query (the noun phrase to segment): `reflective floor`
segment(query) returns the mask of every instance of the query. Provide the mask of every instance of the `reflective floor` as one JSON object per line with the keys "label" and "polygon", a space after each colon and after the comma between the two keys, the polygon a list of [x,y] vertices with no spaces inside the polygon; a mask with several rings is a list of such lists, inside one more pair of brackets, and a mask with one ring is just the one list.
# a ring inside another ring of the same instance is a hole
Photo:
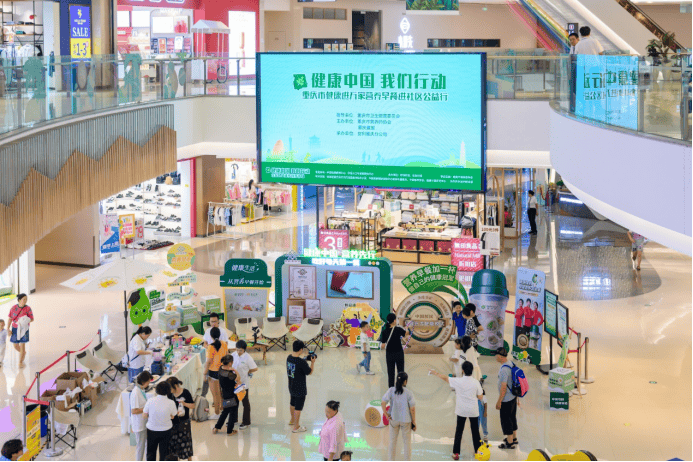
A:
{"label": "reflective floor", "polygon": [[[691,460],[691,259],[654,243],[647,244],[641,272],[634,271],[624,230],[610,223],[563,216],[543,210],[539,214],[539,235],[507,241],[502,255],[493,266],[506,274],[513,304],[516,267],[523,266],[546,271],[547,289],[556,291],[570,309],[570,326],[590,338],[589,373],[595,380],[583,397],[571,397],[569,413],[549,412],[546,378],[530,367],[525,368],[531,388],[519,411],[519,449],[514,451],[492,450],[492,460],[523,460],[531,449],[544,448],[553,455],[586,448],[602,460],[664,460],[676,457]],[[211,422],[193,424],[195,460],[323,460],[317,451],[319,427],[325,421],[324,404],[330,399],[341,401],[354,460],[382,460],[387,455],[387,430],[370,428],[363,417],[365,404],[385,393],[384,355],[374,351],[374,376],[356,376],[359,351],[343,348],[323,350],[317,362],[316,373],[308,379],[309,395],[302,420],[309,432],[297,435],[288,432],[288,395],[285,374],[285,352],[272,351],[251,382],[252,427],[237,436],[211,435]],[[72,268],[37,266],[37,292],[28,299],[36,317],[28,350],[28,368],[17,369],[17,353],[8,346],[5,364],[0,370],[0,435],[2,441],[21,432],[21,397],[36,374],[68,349],[77,349],[88,343],[101,325],[108,340],[123,346],[122,294],[81,294],[57,285],[82,271]],[[272,275],[276,258],[287,251],[316,245],[314,211],[296,215],[292,223],[260,229],[257,234],[238,240],[208,238],[190,240],[198,255],[194,269],[199,276],[196,288],[201,295],[218,293],[218,276],[229,257],[265,259]],[[447,460],[450,456],[454,431],[454,396],[442,381],[426,374],[431,367],[445,373],[450,367],[446,355],[407,355],[406,367],[417,403],[418,431],[414,435],[413,460]],[[77,450],[64,453],[62,460],[133,460],[134,452],[126,435],[122,435],[114,406],[124,383],[111,384],[109,391],[81,421]],[[490,440],[501,441],[499,418],[493,407],[497,394],[497,365],[492,358],[481,358],[480,367],[489,376],[485,388],[490,401],[489,418]],[[395,304],[407,295],[400,282],[415,266],[398,264],[395,268]],[[64,360],[42,376],[42,389],[66,368]],[[142,253],[135,258],[164,263],[166,250]],[[462,459],[472,460],[471,435],[464,435]],[[544,337],[544,356],[548,355],[548,337]],[[0,312],[5,314],[11,306],[3,305]],[[505,338],[513,336],[509,326]]]}

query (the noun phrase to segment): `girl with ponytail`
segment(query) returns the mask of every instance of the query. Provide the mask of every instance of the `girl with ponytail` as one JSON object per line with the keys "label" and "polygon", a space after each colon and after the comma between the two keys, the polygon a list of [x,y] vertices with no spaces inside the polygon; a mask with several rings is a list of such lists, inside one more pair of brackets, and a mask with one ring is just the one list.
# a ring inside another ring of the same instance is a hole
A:
{"label": "girl with ponytail", "polygon": [[205,364],[205,381],[209,382],[213,397],[215,414],[209,418],[218,418],[221,413],[222,407],[222,400],[221,389],[219,383],[219,371],[222,359],[228,354],[228,348],[227,343],[220,340],[221,332],[218,327],[214,327],[209,331],[213,341],[207,348],[207,360]]}
{"label": "girl with ponytail", "polygon": [[[395,386],[390,388],[382,398],[381,405],[383,413],[387,418],[389,422],[389,435],[388,460],[395,460],[396,448],[398,435],[402,432],[403,447],[404,453],[403,460],[411,460],[411,449],[412,431],[416,431],[415,410],[415,400],[412,392],[406,388],[408,380],[408,374],[405,372],[400,372],[396,378]],[[389,412],[387,409],[388,402],[390,406]]]}

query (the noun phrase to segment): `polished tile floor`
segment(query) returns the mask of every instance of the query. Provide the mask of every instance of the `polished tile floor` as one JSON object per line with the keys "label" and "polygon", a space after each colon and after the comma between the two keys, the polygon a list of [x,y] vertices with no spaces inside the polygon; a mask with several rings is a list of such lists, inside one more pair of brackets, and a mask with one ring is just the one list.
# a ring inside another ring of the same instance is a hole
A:
{"label": "polished tile floor", "polygon": [[[523,460],[531,449],[542,448],[555,454],[587,449],[603,460],[664,460],[676,457],[691,460],[691,259],[654,243],[647,244],[641,272],[633,270],[623,229],[612,224],[562,216],[541,211],[538,236],[507,240],[503,254],[493,265],[506,274],[513,303],[516,268],[523,265],[547,272],[547,289],[557,291],[570,310],[570,325],[590,338],[589,373],[596,381],[586,386],[587,395],[571,398],[569,413],[549,412],[546,378],[531,368],[526,368],[531,388],[520,409],[519,451],[492,450],[492,460]],[[330,399],[340,400],[355,460],[381,460],[386,457],[387,430],[369,428],[362,415],[366,402],[381,397],[387,386],[383,355],[374,351],[374,377],[355,375],[359,353],[352,349],[327,349],[320,354],[315,374],[308,379],[309,395],[302,422],[308,427],[308,433],[295,435],[287,431],[288,413],[284,352],[273,351],[252,380],[253,427],[237,436],[211,435],[211,423],[193,423],[196,460],[323,460],[317,451],[320,425],[325,421],[323,406]],[[26,369],[17,369],[17,353],[8,347],[4,365],[0,370],[0,441],[21,432],[21,398],[36,373],[68,349],[80,348],[91,340],[100,326],[110,342],[123,345],[122,294],[80,294],[57,285],[82,270],[37,265],[37,292],[28,300],[36,315]],[[218,293],[218,277],[227,258],[265,258],[273,275],[274,260],[286,251],[316,245],[314,213],[297,214],[292,224],[258,230],[258,234],[239,240],[193,239],[189,242],[197,249],[198,293]],[[415,460],[448,460],[454,434],[454,396],[442,381],[426,375],[429,368],[448,371],[447,355],[408,355],[406,368],[410,375],[410,389],[415,393],[419,428],[414,437],[413,456]],[[64,453],[63,460],[132,460],[134,451],[121,431],[114,407],[123,383],[111,384],[109,391],[82,420],[77,450]],[[489,377],[485,387],[492,404],[497,394],[497,365],[492,358],[481,358],[480,366]],[[395,268],[395,304],[406,296],[400,280],[416,267],[398,264]],[[495,410],[489,409],[490,440],[501,440],[499,420]],[[43,388],[65,369],[64,360],[42,376]],[[166,250],[142,253],[135,258],[164,263]],[[471,435],[465,434],[462,459],[472,460]],[[7,313],[10,305],[3,305],[0,313]]]}

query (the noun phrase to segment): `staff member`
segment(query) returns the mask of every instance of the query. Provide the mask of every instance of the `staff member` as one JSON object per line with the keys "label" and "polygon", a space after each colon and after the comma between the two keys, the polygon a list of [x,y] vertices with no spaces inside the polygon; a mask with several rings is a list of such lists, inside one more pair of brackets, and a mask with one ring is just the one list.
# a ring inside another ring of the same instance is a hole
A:
{"label": "staff member", "polygon": [[395,379],[396,375],[395,368],[397,369],[397,374],[405,371],[405,364],[404,353],[402,345],[402,338],[407,336],[407,341],[411,336],[411,331],[396,325],[396,314],[390,313],[386,317],[387,325],[381,333],[380,342],[386,344],[386,360],[388,375],[388,388],[395,387]]}
{"label": "staff member", "polygon": [[25,366],[24,362],[26,354],[26,345],[29,341],[29,326],[34,320],[33,312],[27,304],[28,299],[27,295],[22,293],[17,296],[18,303],[11,308],[8,318],[8,325],[11,320],[11,335],[10,342],[14,344],[14,349],[20,353],[19,366],[21,369]]}
{"label": "staff member", "polygon": [[128,358],[129,362],[128,377],[128,382],[133,382],[138,375],[144,370],[145,362],[144,356],[152,355],[152,351],[147,351],[147,347],[146,342],[152,333],[152,329],[147,326],[140,326],[131,339],[129,346]]}
{"label": "staff member", "polygon": [[228,335],[225,329],[221,329],[220,324],[220,319],[218,314],[212,313],[209,320],[211,326],[204,332],[204,341],[207,346],[213,344],[214,340],[211,334],[211,330],[214,328],[218,328],[220,331],[219,341],[224,342],[228,342],[229,340]]}
{"label": "staff member", "polygon": [[537,214],[537,208],[538,206],[534,191],[530,190],[528,192],[529,197],[527,213],[530,224],[531,229],[530,234],[535,235],[537,234],[536,218]]}

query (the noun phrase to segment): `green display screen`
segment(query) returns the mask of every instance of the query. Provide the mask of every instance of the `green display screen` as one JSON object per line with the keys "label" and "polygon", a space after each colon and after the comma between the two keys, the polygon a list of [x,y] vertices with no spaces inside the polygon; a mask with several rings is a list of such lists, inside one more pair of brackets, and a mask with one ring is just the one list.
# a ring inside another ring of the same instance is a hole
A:
{"label": "green display screen", "polygon": [[278,183],[452,190],[485,191],[486,106],[485,93],[485,53],[259,53],[258,57],[257,96],[258,157],[261,181]]}

